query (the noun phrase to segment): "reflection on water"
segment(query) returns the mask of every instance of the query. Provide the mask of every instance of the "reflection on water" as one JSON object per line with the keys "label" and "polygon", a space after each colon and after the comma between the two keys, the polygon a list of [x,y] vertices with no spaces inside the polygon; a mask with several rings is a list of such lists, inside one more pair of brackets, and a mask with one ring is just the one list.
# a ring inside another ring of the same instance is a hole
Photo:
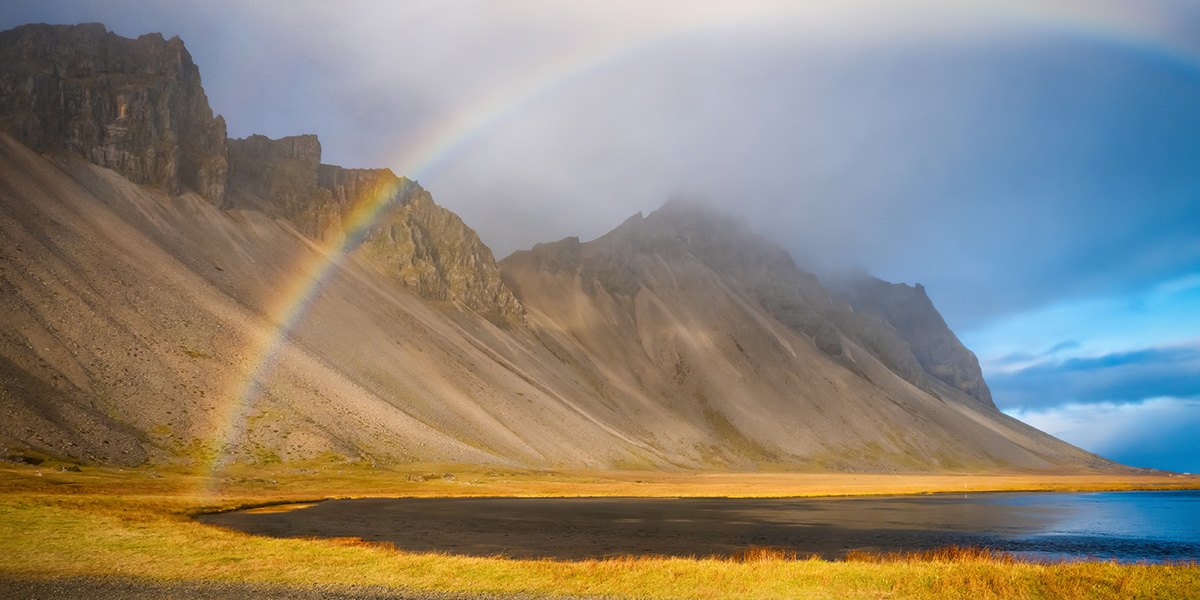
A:
{"label": "reflection on water", "polygon": [[209,523],[269,536],[357,537],[370,541],[392,542],[402,549],[484,556],[500,554],[517,558],[545,557],[570,559],[652,554],[687,556],[731,555],[752,546],[787,548],[799,553],[838,557],[851,550],[895,551],[924,550],[948,545],[983,546],[1022,555],[1067,558],[1077,557],[1131,561],[1200,560],[1200,491],[1167,491],[1159,492],[1021,493],[806,499],[670,498],[495,498],[334,500],[286,513],[228,513],[203,517]]}
{"label": "reflection on water", "polygon": [[1035,516],[1029,527],[992,536],[994,547],[1036,556],[1067,557],[1083,556],[1123,560],[1200,560],[1200,491],[1173,492],[1115,492],[1060,494],[998,494],[986,499],[987,505]]}
{"label": "reflection on water", "polygon": [[[742,509],[761,513],[767,520],[785,523],[821,524],[862,531],[905,531],[913,533],[913,548],[890,548],[884,543],[880,549],[924,549],[930,540],[940,540],[946,544],[977,545],[1034,557],[1116,559],[1122,561],[1200,560],[1200,491],[1131,491],[1075,493],[1005,493],[779,501],[775,507],[768,506],[772,501]],[[893,539],[884,532],[880,539]]]}

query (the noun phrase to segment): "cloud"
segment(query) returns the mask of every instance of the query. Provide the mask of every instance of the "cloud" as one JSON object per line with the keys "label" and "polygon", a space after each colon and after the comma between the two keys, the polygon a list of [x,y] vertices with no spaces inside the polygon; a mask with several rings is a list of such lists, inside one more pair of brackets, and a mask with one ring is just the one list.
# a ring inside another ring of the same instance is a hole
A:
{"label": "cloud", "polygon": [[[1191,226],[1200,220],[1200,145],[1200,70],[1196,69],[1200,13],[1178,3],[1058,0],[1054,2],[984,1],[955,6],[938,2],[637,2],[367,2],[36,1],[3,3],[0,22],[99,20],[125,36],[154,30],[183,37],[202,71],[211,104],[227,118],[231,136],[318,133],[328,161],[346,166],[387,167],[418,177],[438,202],[459,213],[499,255],[568,235],[594,238],[637,211],[653,210],[674,193],[701,195],[739,214],[814,271],[853,264],[892,281],[922,282],[954,330],[976,328],[999,317],[1064,300],[1137,288],[1200,267],[1200,243]],[[430,173],[411,173],[402,157],[464,118],[469,127]],[[470,115],[491,109],[495,117],[472,123]]]}
{"label": "cloud", "polygon": [[[631,4],[616,2],[378,2],[118,0],[107,2],[40,0],[2,3],[0,27],[28,21],[101,21],[124,36],[156,31],[183,37],[201,69],[211,104],[227,118],[230,136],[320,134],[327,163],[388,168],[419,177],[438,202],[460,214],[499,255],[569,235],[596,237],[635,212],[653,210],[673,194],[699,195],[748,218],[752,226],[792,252],[802,266],[818,271],[856,264],[889,281],[922,282],[955,331],[981,328],[1007,316],[1066,301],[1127,292],[1200,269],[1200,202],[1200,112],[1200,10],[1172,2],[986,0],[957,6],[939,2],[666,1]],[[468,124],[429,172],[411,173],[404,158],[457,122]]]}
{"label": "cloud", "polygon": [[1191,273],[1127,294],[1058,303],[1032,310],[1018,312],[994,321],[984,328],[960,333],[962,341],[977,353],[985,375],[990,379],[1034,366],[1070,359],[1129,353],[1141,348],[1189,344],[1186,340],[1200,337],[1200,313],[1194,309],[1200,302],[1200,275]]}
{"label": "cloud", "polygon": [[857,263],[886,279],[924,283],[954,329],[976,326],[996,317],[1062,300],[1134,289],[1200,266],[1200,246],[1191,224],[1200,221],[1198,159],[1200,78],[1134,48],[1084,36],[1032,36],[1021,43],[1004,40],[816,44],[773,30],[733,30],[673,39],[586,73],[512,114],[427,181],[438,200],[462,214],[500,254],[570,234],[593,238],[635,212],[654,209],[674,191],[697,193],[748,217],[755,227],[790,250],[804,267],[816,270]]}
{"label": "cloud", "polygon": [[1200,346],[1174,346],[1041,363],[1011,372],[990,375],[987,380],[998,405],[1003,409],[1034,410],[1070,405],[1086,405],[1106,403],[1123,404],[1154,397],[1188,397],[1200,395]]}
{"label": "cloud", "polygon": [[1046,355],[1055,355],[1061,352],[1069,350],[1074,350],[1080,348],[1080,342],[1072,340],[1066,340],[1055,345],[1047,351]]}
{"label": "cloud", "polygon": [[1103,403],[1099,404],[1071,404],[1043,409],[1007,410],[1010,415],[1073,444],[1124,464],[1200,474],[1200,453],[1196,449],[1196,432],[1200,430],[1200,398],[1161,397],[1128,404]]}
{"label": "cloud", "polygon": [[1082,344],[1073,340],[1068,340],[1056,344],[1043,352],[1034,352],[1022,351],[1014,352],[990,359],[990,365],[998,372],[1004,373],[1022,369],[1057,359],[1061,353],[1080,349]]}

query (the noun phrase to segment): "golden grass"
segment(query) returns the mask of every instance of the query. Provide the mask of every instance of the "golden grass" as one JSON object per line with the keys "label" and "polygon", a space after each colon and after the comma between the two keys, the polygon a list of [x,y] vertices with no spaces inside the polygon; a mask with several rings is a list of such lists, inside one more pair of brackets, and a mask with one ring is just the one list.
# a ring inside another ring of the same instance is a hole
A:
{"label": "golden grass", "polygon": [[255,508],[245,509],[244,512],[248,514],[274,514],[290,512],[290,511],[309,507],[316,505],[316,503],[310,502],[298,503],[289,502],[280,504],[271,504],[263,506],[259,506]]}
{"label": "golden grass", "polygon": [[[684,474],[488,471],[477,468],[430,466],[408,472],[369,469],[350,465],[326,465],[323,472],[291,473],[244,469],[218,482],[181,472],[134,470],[117,471],[86,468],[80,474],[21,466],[0,469],[0,573],[25,577],[120,575],[167,579],[266,582],[289,584],[365,584],[417,590],[670,598],[1197,598],[1200,569],[1193,565],[1121,565],[1106,563],[1030,564],[980,550],[956,549],[924,554],[854,555],[844,562],[798,557],[784,549],[752,548],[730,559],[695,559],[656,557],[559,562],[466,557],[396,551],[393,547],[359,541],[261,538],[199,524],[190,517],[201,512],[251,506],[275,506],[337,496],[598,495],[801,495],[954,491],[1029,489],[1171,489],[1200,487],[1200,479],[1101,475],[1051,477],[1018,474],[979,476],[890,476],[791,474]],[[217,497],[197,496],[196,490],[220,487]],[[454,480],[440,477],[454,471]]]}

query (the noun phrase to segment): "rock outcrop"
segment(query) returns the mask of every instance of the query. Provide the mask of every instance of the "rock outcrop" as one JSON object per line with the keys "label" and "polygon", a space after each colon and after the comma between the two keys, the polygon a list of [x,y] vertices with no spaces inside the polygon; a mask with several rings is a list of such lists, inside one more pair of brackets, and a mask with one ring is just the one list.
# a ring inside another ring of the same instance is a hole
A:
{"label": "rock outcrop", "polygon": [[226,179],[224,118],[213,116],[202,87],[198,69],[179,38],[164,40],[161,34],[147,34],[135,39],[121,38],[97,23],[76,26],[31,24],[0,33],[0,127],[36,151],[66,150],[121,173],[135,182],[156,186],[174,195],[189,187],[214,203],[222,203]]}
{"label": "rock outcrop", "polygon": [[835,284],[837,292],[849,301],[857,311],[878,316],[890,324],[906,343],[923,370],[932,376],[991,408],[996,409],[976,356],[966,348],[948,326],[929,298],[922,284],[911,286],[901,283],[894,284],[863,274]]}
{"label": "rock outcrop", "polygon": [[[317,185],[317,172],[321,156],[321,146],[316,135],[291,136],[273,140],[261,135],[251,135],[245,139],[227,139],[228,163],[228,186],[226,200],[221,207],[257,210],[274,217],[293,219],[309,210],[310,205],[329,203],[329,193],[321,193]],[[319,233],[314,228],[301,226],[302,230],[311,235]]]}
{"label": "rock outcrop", "polygon": [[[360,249],[372,262],[382,265],[410,289],[431,300],[456,301],[499,325],[511,325],[521,322],[524,312],[522,306],[503,281],[491,251],[456,214],[436,204],[428,192],[409,179],[397,179],[394,185],[395,204],[366,235]],[[348,176],[350,180],[364,181],[354,176]],[[369,190],[375,186],[369,184],[365,187]]]}
{"label": "rock outcrop", "polygon": [[258,135],[229,141],[229,188],[224,208],[250,209],[290,221],[300,232],[315,239],[336,241],[354,248],[409,288],[428,300],[455,301],[496,323],[506,325],[520,322],[523,312],[520,304],[501,280],[491,250],[479,240],[478,235],[451,212],[436,204],[430,194],[413,181],[397,176],[389,169],[350,169],[320,163],[322,147],[315,135],[290,136],[274,140]]}

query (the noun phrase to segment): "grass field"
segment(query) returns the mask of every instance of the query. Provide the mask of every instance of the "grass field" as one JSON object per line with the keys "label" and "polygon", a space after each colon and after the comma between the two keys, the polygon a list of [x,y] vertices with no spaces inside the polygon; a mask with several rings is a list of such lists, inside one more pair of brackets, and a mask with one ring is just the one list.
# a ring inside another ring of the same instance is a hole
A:
{"label": "grass field", "polygon": [[1200,567],[1185,565],[1120,565],[1108,563],[1028,564],[984,552],[959,551],[909,556],[856,555],[844,561],[809,560],[770,550],[753,550],[735,559],[635,558],[573,562],[529,561],[410,553],[360,541],[261,538],[199,524],[191,518],[200,512],[354,496],[798,496],[1028,490],[1200,489],[1200,477],[1094,475],[923,475],[602,473],[574,471],[537,472],[426,464],[402,472],[329,462],[323,465],[233,470],[218,481],[174,470],[86,468],[79,472],[15,465],[0,468],[0,573],[21,577],[120,575],[159,579],[377,585],[420,590],[677,598],[1200,598]]}

